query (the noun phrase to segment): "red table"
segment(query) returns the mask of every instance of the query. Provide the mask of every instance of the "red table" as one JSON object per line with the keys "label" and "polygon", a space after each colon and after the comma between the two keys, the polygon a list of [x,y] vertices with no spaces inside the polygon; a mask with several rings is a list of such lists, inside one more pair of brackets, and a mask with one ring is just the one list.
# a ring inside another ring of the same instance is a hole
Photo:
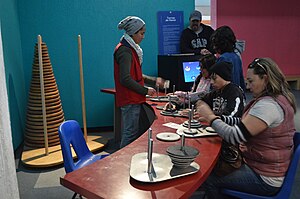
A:
{"label": "red table", "polygon": [[121,139],[121,112],[120,108],[116,106],[115,92],[116,94],[116,92],[114,88],[110,89],[100,89],[100,91],[105,93],[112,94],[114,95],[114,128],[115,142],[120,143]]}
{"label": "red table", "polygon": [[[147,152],[148,134],[147,132],[136,140],[125,147],[105,158],[83,168],[67,174],[62,178],[60,178],[60,183],[64,186],[88,198],[108,198],[112,199],[129,198],[133,199],[138,198],[187,198],[203,183],[210,173],[216,162],[220,151],[221,144],[221,140],[218,136],[195,138],[186,138],[185,143],[186,146],[192,146],[198,149],[200,154],[194,161],[200,165],[200,170],[195,174],[156,183],[145,183],[134,180],[130,176],[130,166],[132,156],[138,153]],[[160,115],[159,110],[155,109],[158,117],[151,126],[154,140],[153,147],[153,152],[156,153],[166,154],[166,149],[172,145],[180,145],[180,140],[176,142],[163,142],[156,139],[156,134],[163,132],[175,132],[177,130],[161,125],[165,123],[172,122],[180,124],[187,120],[186,118],[173,117]],[[156,103],[149,102],[151,104],[160,104]]]}

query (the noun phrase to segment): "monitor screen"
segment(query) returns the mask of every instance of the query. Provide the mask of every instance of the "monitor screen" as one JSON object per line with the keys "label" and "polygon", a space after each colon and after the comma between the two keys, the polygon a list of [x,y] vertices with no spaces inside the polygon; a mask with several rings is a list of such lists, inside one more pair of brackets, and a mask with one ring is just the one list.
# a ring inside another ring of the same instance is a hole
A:
{"label": "monitor screen", "polygon": [[190,61],[186,62],[183,62],[182,64],[184,76],[184,81],[187,82],[193,82],[200,73],[201,72],[200,69],[200,62],[198,61]]}

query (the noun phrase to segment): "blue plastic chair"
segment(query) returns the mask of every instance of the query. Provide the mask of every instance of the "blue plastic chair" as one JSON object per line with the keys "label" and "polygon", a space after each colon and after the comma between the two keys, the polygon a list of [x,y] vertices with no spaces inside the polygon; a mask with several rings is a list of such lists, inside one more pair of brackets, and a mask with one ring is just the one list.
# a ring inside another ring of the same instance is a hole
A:
{"label": "blue plastic chair", "polygon": [[239,198],[246,199],[284,199],[289,198],[289,197],[291,193],[293,184],[297,169],[299,159],[300,155],[300,133],[296,132],[294,136],[294,154],[290,164],[285,178],[282,186],[280,190],[276,195],[272,196],[262,196],[250,194],[233,190],[228,189],[224,189],[223,188],[222,193],[227,195],[232,196]]}
{"label": "blue plastic chair", "polygon": [[[71,120],[67,120],[69,121],[65,121],[60,125],[58,130],[63,158],[65,171],[68,173],[76,170],[90,164],[107,156],[108,156],[108,154],[102,155],[94,155],[88,148],[81,129],[77,121]],[[74,161],[73,158],[70,145],[72,145],[77,157],[77,161]],[[74,193],[73,197],[71,198],[76,198],[77,193]]]}

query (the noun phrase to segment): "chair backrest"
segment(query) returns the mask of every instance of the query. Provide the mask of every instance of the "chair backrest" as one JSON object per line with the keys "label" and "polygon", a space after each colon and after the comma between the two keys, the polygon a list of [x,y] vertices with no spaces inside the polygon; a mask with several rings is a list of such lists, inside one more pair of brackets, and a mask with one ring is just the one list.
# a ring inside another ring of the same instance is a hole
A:
{"label": "chair backrest", "polygon": [[289,196],[291,192],[294,181],[295,176],[297,171],[298,162],[300,157],[300,132],[296,132],[294,135],[294,153],[288,169],[283,185],[280,191],[276,197],[279,198],[289,198]]}
{"label": "chair backrest", "polygon": [[67,120],[69,121],[65,121],[60,125],[58,130],[59,134],[62,153],[63,154],[64,166],[67,173],[68,173],[75,170],[75,165],[72,154],[71,148],[71,144],[77,156],[79,162],[83,157],[85,157],[88,155],[93,155],[89,149],[88,148],[81,129],[77,121],[71,120]]}

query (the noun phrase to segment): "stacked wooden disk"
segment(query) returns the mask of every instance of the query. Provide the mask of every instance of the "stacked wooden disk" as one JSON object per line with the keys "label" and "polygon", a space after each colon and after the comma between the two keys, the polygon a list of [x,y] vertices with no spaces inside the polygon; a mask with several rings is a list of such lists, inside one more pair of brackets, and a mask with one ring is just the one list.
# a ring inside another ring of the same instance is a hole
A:
{"label": "stacked wooden disk", "polygon": [[[38,46],[36,43],[32,71],[32,76],[30,89],[28,102],[26,119],[25,136],[25,145],[34,148],[40,148],[45,147],[44,134],[41,91],[40,80],[39,58],[38,53]],[[48,146],[54,146],[60,144],[58,132],[58,128],[60,124],[64,121],[64,115],[62,107],[59,93],[55,78],[53,72],[52,67],[49,56],[47,46],[45,43],[42,43],[42,51],[43,69],[45,101],[46,111],[47,130],[48,136]]]}

